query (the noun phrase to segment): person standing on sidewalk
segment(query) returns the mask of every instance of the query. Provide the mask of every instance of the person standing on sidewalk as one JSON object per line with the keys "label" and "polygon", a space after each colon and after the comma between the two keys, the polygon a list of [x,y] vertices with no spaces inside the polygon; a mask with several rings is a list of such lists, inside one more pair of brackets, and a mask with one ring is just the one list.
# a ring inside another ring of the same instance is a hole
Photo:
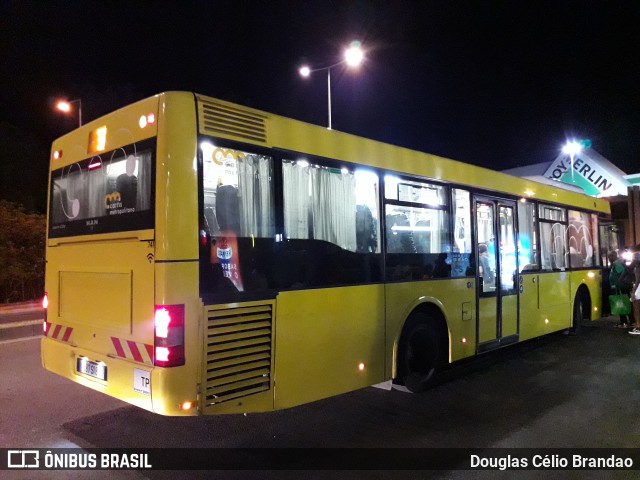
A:
{"label": "person standing on sidewalk", "polygon": [[637,290],[640,288],[640,243],[633,248],[633,260],[631,264],[628,268],[632,270],[634,274],[634,282],[631,291],[632,311],[635,322],[634,323],[634,328],[628,332],[629,334],[636,335],[640,335],[640,297],[639,299],[640,291]]}
{"label": "person standing on sidewalk", "polygon": [[[619,280],[625,272],[626,268],[627,268],[623,261],[618,257],[618,253],[615,251],[611,251],[608,255],[609,260],[611,263],[611,268],[609,276],[610,293],[611,295],[622,294],[629,296],[630,292],[629,286],[624,286],[619,284]],[[619,317],[619,322],[618,327],[625,328],[631,324],[629,317],[631,316],[622,314]],[[635,318],[632,315],[631,319]]]}

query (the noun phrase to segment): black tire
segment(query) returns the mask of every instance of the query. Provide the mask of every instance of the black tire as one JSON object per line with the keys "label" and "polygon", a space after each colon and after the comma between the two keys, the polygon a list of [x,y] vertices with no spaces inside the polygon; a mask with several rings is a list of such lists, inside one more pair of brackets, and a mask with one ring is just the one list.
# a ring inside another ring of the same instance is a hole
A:
{"label": "black tire", "polygon": [[439,372],[443,365],[443,347],[437,324],[429,315],[422,313],[414,313],[408,320],[400,340],[399,370],[399,378],[406,388],[412,392],[422,392],[435,384]]}
{"label": "black tire", "polygon": [[581,294],[578,292],[575,299],[574,304],[573,311],[572,326],[569,333],[575,334],[579,334],[585,317],[585,305]]}

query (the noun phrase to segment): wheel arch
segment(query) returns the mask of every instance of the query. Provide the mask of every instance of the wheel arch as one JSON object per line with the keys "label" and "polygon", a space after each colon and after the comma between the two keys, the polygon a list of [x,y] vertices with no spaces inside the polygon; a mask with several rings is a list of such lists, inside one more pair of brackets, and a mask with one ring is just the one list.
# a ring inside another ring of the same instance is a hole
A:
{"label": "wheel arch", "polygon": [[451,355],[451,335],[446,314],[442,303],[438,300],[432,297],[422,297],[409,307],[405,313],[403,322],[395,334],[393,341],[393,351],[392,376],[394,380],[398,375],[399,350],[402,337],[408,322],[415,313],[423,313],[427,315],[432,319],[435,328],[437,328],[440,340],[446,345],[445,351],[446,355],[445,361],[450,363]]}
{"label": "wheel arch", "polygon": [[587,283],[582,282],[576,287],[575,293],[572,297],[572,311],[575,306],[575,302],[579,299],[583,303],[584,311],[586,315],[584,318],[587,320],[591,320],[592,304],[592,298],[593,296]]}
{"label": "wheel arch", "polygon": [[572,297],[571,312],[571,326],[569,331],[574,334],[579,334],[582,325],[586,322],[591,321],[592,317],[592,296],[589,287],[586,283],[582,283],[577,286],[575,293]]}

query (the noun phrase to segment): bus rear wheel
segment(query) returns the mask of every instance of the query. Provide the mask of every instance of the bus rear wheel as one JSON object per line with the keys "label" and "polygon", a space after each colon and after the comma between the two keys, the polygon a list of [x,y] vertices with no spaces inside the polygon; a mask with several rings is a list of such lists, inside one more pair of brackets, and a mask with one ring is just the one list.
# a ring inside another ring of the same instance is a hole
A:
{"label": "bus rear wheel", "polygon": [[443,347],[440,340],[436,322],[425,313],[414,313],[408,320],[401,338],[400,349],[399,378],[406,388],[412,392],[421,392],[426,390],[434,384],[442,367],[442,357]]}

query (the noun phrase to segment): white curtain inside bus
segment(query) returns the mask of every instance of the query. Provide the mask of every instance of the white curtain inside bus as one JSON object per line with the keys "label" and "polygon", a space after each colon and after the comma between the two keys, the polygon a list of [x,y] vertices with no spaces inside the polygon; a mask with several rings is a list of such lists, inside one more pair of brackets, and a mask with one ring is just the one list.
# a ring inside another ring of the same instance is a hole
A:
{"label": "white curtain inside bus", "polygon": [[274,221],[273,214],[274,210],[272,184],[272,161],[270,157],[247,154],[244,158],[239,158],[237,163],[238,183],[238,191],[240,199],[240,235],[247,237],[259,237],[264,238],[274,236]]}
{"label": "white curtain inside bus", "polygon": [[367,172],[354,172],[311,165],[305,161],[292,162],[287,160],[283,164],[285,237],[289,239],[310,239],[326,241],[352,252],[360,251],[374,253],[379,251],[377,192],[377,175]]}
{"label": "white curtain inside bus", "polygon": [[302,239],[308,238],[309,232],[309,214],[308,216],[310,202],[309,169],[304,166],[289,162],[283,162],[284,201],[285,209],[284,216],[285,230],[287,238]]}

